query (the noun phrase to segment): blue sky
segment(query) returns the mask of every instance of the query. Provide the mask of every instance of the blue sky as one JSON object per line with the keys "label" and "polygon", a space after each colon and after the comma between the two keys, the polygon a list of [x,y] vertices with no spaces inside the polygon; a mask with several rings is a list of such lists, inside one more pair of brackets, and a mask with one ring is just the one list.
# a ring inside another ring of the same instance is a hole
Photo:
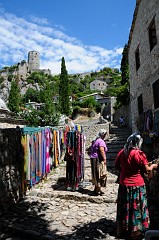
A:
{"label": "blue sky", "polygon": [[0,0],[0,69],[5,66],[10,66],[27,59],[29,51],[38,51],[40,54],[40,69],[50,68],[53,75],[61,73],[61,57],[65,58],[66,67],[69,74],[97,71],[105,67],[118,68],[120,69],[120,65],[123,47],[128,41],[129,33],[132,22],[136,0],[29,0],[25,1],[19,0]]}

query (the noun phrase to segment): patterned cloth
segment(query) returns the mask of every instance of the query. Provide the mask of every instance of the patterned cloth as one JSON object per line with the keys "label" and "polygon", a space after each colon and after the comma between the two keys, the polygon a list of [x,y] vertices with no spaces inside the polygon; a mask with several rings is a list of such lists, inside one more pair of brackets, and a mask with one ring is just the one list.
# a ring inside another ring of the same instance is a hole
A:
{"label": "patterned cloth", "polygon": [[[37,183],[42,179],[47,176],[47,175],[52,169],[52,168],[57,166],[60,162],[60,154],[64,147],[64,138],[62,144],[61,140],[60,135],[60,130],[59,130],[55,128],[45,127],[40,127],[36,128],[32,127],[25,127],[21,129],[21,144],[23,148],[23,155],[24,161],[23,165],[20,170],[21,172],[22,184],[21,182],[22,190],[24,193],[28,186],[29,188],[33,185]],[[63,133],[64,131],[65,130],[61,130]]]}
{"label": "patterned cloth", "polygon": [[149,216],[147,204],[146,188],[145,185],[139,187],[135,186],[131,186],[119,185],[118,193],[117,206],[117,234],[119,238],[123,233],[127,232],[132,233],[136,231],[141,231],[143,234],[149,227]]}
{"label": "patterned cloth", "polygon": [[92,182],[94,185],[98,185],[98,182],[101,186],[102,187],[106,187],[107,173],[107,168],[105,163],[104,165],[104,161],[99,162],[99,159],[97,158],[91,158],[91,168],[92,178]]}

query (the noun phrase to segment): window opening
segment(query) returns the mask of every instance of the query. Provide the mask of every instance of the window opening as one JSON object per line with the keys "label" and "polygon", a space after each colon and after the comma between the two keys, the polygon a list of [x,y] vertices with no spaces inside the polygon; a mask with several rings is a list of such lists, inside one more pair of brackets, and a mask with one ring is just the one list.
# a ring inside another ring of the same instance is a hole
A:
{"label": "window opening", "polygon": [[149,34],[149,38],[150,50],[151,51],[157,43],[157,38],[156,31],[155,20],[154,18],[150,25],[148,30]]}
{"label": "window opening", "polygon": [[137,102],[138,100],[138,113],[140,116],[143,112],[143,101],[142,94],[138,97]]}
{"label": "window opening", "polygon": [[138,47],[135,53],[136,69],[136,71],[139,69],[140,65],[140,60],[139,47]]}
{"label": "window opening", "polygon": [[159,79],[153,83],[153,93],[154,103],[154,107],[155,109],[159,107]]}

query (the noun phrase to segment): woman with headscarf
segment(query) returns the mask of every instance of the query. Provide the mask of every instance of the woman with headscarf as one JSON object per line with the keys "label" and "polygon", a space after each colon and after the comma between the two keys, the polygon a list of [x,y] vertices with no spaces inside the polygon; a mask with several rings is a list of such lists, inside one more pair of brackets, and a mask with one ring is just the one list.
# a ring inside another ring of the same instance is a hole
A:
{"label": "woman with headscarf", "polygon": [[147,158],[143,151],[140,150],[142,145],[143,140],[139,134],[134,133],[128,138],[126,143],[123,149],[119,151],[115,161],[115,167],[120,173],[119,180],[119,184],[117,204],[117,236],[121,238],[124,234],[128,239],[142,239],[144,233],[149,227],[149,216],[147,203],[146,188],[144,180],[143,171],[153,171],[151,170],[158,167],[158,165],[153,163],[150,167]]}
{"label": "woman with headscarf", "polygon": [[106,156],[107,148],[106,144],[104,140],[107,134],[107,132],[105,129],[101,129],[98,134],[96,139],[93,141],[92,141],[90,157],[91,161],[91,167],[92,177],[92,181],[95,186],[94,191],[95,195],[101,195],[104,193],[101,191],[101,187],[106,187],[107,173],[106,160]]}

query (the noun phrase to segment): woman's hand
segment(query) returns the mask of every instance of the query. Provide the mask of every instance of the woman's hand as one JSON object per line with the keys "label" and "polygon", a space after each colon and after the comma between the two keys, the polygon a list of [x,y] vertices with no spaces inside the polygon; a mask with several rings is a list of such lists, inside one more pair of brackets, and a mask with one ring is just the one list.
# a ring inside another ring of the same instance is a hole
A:
{"label": "woman's hand", "polygon": [[152,164],[149,166],[148,164],[146,165],[145,166],[146,171],[152,171],[154,169],[158,168],[158,164]]}
{"label": "woman's hand", "polygon": [[153,171],[151,170],[158,168],[158,164],[152,164],[149,166],[149,170],[147,170],[148,177],[149,179],[153,177],[154,175]]}
{"label": "woman's hand", "polygon": [[158,164],[152,164],[153,168],[152,166],[152,169],[156,169],[158,166]]}

